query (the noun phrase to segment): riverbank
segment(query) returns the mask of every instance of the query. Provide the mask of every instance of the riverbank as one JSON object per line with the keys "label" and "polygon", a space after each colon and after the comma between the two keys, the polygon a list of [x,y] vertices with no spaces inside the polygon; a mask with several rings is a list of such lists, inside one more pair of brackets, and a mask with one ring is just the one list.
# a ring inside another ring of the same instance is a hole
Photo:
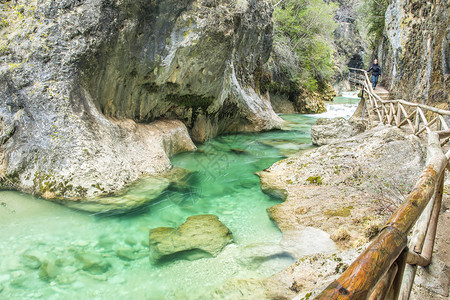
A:
{"label": "riverbank", "polygon": [[[303,257],[281,272],[264,280],[244,281],[234,280],[217,292],[223,295],[231,293],[237,294],[252,295],[252,290],[258,291],[263,299],[307,299],[316,295],[341,274],[358,256],[378,233],[392,213],[411,190],[422,170],[426,153],[424,141],[393,126],[379,126],[361,134],[336,141],[328,145],[292,156],[273,165],[260,173],[262,188],[268,193],[276,195],[286,201],[267,210],[283,232],[283,239],[293,239],[298,243],[308,243],[296,234],[304,228],[316,228],[328,233],[339,249],[335,252],[328,254],[315,254]],[[446,299],[449,293],[450,273],[450,258],[448,250],[450,243],[448,239],[449,211],[449,198],[448,188],[450,180],[446,179],[444,195],[432,263],[427,268],[418,268],[411,299]],[[321,123],[324,131],[333,132],[332,126],[342,126],[343,120],[331,120]]]}
{"label": "riverbank", "polygon": [[[412,189],[425,163],[426,150],[418,138],[404,133],[399,129],[391,126],[380,126],[363,133],[301,154],[295,155],[277,163],[260,173],[262,189],[269,193],[275,193],[284,197],[284,202],[268,209],[269,214],[283,232],[283,236],[289,237],[305,227],[318,228],[328,233],[339,249],[334,255],[302,259],[287,269],[268,280],[271,286],[268,290],[270,297],[284,295],[292,298],[299,294],[304,296],[309,293],[315,293],[341,274],[369,241],[376,236],[392,213]],[[334,125],[341,125],[339,119]]]}

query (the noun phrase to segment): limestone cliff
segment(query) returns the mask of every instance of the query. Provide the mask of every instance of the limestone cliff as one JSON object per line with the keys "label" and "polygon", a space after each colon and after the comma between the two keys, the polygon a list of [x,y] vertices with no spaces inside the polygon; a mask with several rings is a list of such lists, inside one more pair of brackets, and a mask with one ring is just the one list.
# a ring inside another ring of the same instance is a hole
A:
{"label": "limestone cliff", "polygon": [[260,95],[258,84],[262,66],[269,56],[272,36],[271,7],[267,1],[246,0],[228,1],[195,0],[169,1],[94,0],[32,1],[1,1],[0,80],[0,159],[0,187],[11,187],[49,197],[77,199],[102,195],[117,191],[143,175],[160,173],[170,168],[169,156],[177,152],[195,150],[191,137],[199,142],[224,132],[269,130],[280,126],[281,121],[272,109],[269,101]]}
{"label": "limestone cliff", "polygon": [[397,98],[424,103],[443,103],[443,108],[448,108],[450,89],[450,2],[438,0],[433,1],[417,0],[395,0],[388,7],[385,17],[385,23],[386,37],[379,47],[377,54],[383,65],[384,83]]}

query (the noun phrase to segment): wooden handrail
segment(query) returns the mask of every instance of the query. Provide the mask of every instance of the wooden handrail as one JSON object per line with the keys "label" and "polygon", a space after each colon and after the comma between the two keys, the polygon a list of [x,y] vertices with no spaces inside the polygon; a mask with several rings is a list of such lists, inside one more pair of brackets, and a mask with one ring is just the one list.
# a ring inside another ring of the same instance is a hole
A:
{"label": "wooden handrail", "polygon": [[426,105],[407,101],[399,99],[397,100],[384,100],[378,97],[380,96],[376,95],[375,97],[377,97],[377,100],[384,104],[395,103],[399,103],[412,107],[419,107],[439,114],[442,115],[450,116],[450,111],[441,109],[438,109],[434,107]]}
{"label": "wooden handrail", "polygon": [[[368,86],[374,97],[380,102],[384,104],[393,103],[399,103],[412,107],[419,107],[439,114],[442,115],[450,116],[450,111],[436,108],[428,105],[412,102],[406,101],[401,99],[393,100],[384,100],[379,97],[372,89],[370,83]],[[366,71],[362,69],[352,68],[348,67],[350,68],[347,69],[357,71],[363,73],[366,77],[366,81],[370,82]]]}
{"label": "wooden handrail", "polygon": [[[366,249],[350,266],[342,275],[318,295],[315,299],[382,299],[389,294],[395,299],[409,299],[410,293],[414,279],[417,265],[427,266],[431,261],[440,207],[441,207],[445,169],[449,166],[450,150],[445,155],[441,147],[450,140],[450,129],[443,116],[450,116],[450,111],[435,108],[427,105],[400,100],[383,100],[374,91],[366,71],[361,69],[349,68],[350,71],[364,73],[363,91],[367,92],[367,110],[369,117],[369,125],[373,116],[383,123],[393,124],[399,127],[408,124],[416,136],[424,132],[428,133],[428,153],[427,164],[413,190],[407,197],[403,203],[392,215],[380,233]],[[406,244],[408,235],[415,226],[409,249]],[[432,120],[428,121],[424,111],[433,112]],[[441,138],[446,140],[441,144]],[[354,82],[361,82],[353,78]],[[374,116],[370,112],[377,112]]]}
{"label": "wooden handrail", "polygon": [[365,70],[364,69],[354,68],[348,67],[349,70],[352,70],[365,72]]}
{"label": "wooden handrail", "polygon": [[381,232],[362,254],[356,259],[344,273],[321,293],[314,299],[365,299],[371,290],[375,286],[385,273],[397,259],[405,248],[408,234],[418,219],[432,197],[435,191],[438,180],[448,163],[448,159],[443,153],[440,147],[439,138],[437,133],[430,134],[428,143],[430,155],[428,164],[423,171],[413,190],[408,196],[403,203],[393,214]]}

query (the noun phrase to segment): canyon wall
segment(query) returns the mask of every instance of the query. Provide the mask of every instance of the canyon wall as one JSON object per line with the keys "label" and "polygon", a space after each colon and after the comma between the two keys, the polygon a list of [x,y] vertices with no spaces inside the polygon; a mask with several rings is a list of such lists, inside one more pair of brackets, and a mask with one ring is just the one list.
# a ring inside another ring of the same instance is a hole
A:
{"label": "canyon wall", "polygon": [[396,0],[389,5],[385,17],[385,37],[377,49],[377,55],[383,67],[383,84],[393,93],[396,98],[423,103],[427,103],[441,106],[441,108],[448,109],[450,89],[450,2],[442,0],[427,1],[423,0]]}
{"label": "canyon wall", "polygon": [[0,43],[0,187],[17,189],[50,198],[80,199],[101,196],[117,191],[142,176],[161,173],[171,168],[169,155],[196,149],[191,139],[200,142],[225,132],[269,130],[280,126],[281,120],[273,111],[268,99],[260,94],[259,88],[262,66],[268,58],[272,47],[272,8],[268,1],[247,0],[227,1],[198,0],[164,1],[99,0],[29,1],[2,1],[0,32],[2,36]]}

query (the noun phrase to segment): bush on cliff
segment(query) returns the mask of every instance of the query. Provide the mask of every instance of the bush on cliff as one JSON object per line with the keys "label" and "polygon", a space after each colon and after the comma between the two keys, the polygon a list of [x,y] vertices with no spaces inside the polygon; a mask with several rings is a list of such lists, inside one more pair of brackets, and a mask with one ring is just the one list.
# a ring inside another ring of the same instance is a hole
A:
{"label": "bush on cliff", "polygon": [[312,92],[319,90],[324,87],[334,74],[333,65],[333,49],[331,45],[333,38],[333,33],[337,26],[334,17],[337,6],[333,3],[328,4],[321,0],[287,0],[275,7],[274,14],[274,49],[272,55],[273,64],[277,66],[277,71],[284,73],[295,86],[301,86]]}
{"label": "bush on cliff", "polygon": [[360,14],[364,16],[365,22],[368,28],[368,33],[372,49],[375,49],[383,36],[385,25],[385,14],[387,9],[390,2],[389,0],[364,0],[364,3],[361,8]]}

